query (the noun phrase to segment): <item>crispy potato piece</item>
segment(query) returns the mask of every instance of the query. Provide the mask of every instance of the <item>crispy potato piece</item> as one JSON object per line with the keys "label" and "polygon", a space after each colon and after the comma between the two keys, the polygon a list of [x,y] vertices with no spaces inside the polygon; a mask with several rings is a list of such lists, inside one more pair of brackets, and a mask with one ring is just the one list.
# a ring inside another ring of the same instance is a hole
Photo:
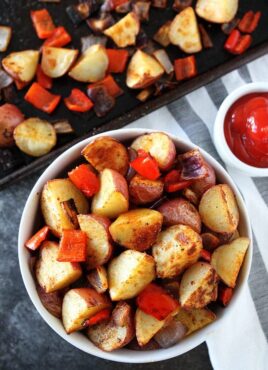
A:
{"label": "crispy potato piece", "polygon": [[54,316],[58,318],[61,318],[62,314],[62,310],[63,292],[58,290],[50,293],[46,293],[46,291],[38,284],[36,288],[39,297],[44,307]]}
{"label": "crispy potato piece", "polygon": [[102,216],[110,218],[116,218],[121,214],[128,211],[129,203],[128,186],[126,181],[124,177],[118,172],[111,169],[104,169],[100,175],[100,189],[98,193],[93,197],[92,204],[92,213]]}
{"label": "crispy potato piece", "polygon": [[139,308],[136,310],[135,319],[136,336],[139,345],[142,346],[146,345],[154,336],[160,329],[162,329],[165,324],[165,320],[158,320],[152,316],[145,313],[141,310]]}
{"label": "crispy potato piece", "polygon": [[60,236],[63,229],[74,229],[75,226],[69,216],[61,205],[62,202],[71,199],[73,199],[78,212],[84,214],[88,213],[89,207],[88,202],[84,195],[75,187],[69,179],[55,179],[47,182],[43,190],[41,197],[41,207],[45,222],[50,227],[52,231],[56,236]]}
{"label": "crispy potato piece", "polygon": [[14,128],[14,139],[16,143],[20,150],[29,155],[35,157],[39,157],[49,153],[56,144],[57,139],[56,132],[52,124],[47,121],[37,118],[30,118],[20,123],[20,124]]}
{"label": "crispy potato piece", "polygon": [[189,188],[186,188],[182,190],[182,193],[185,198],[194,205],[197,206],[199,204],[199,200],[198,197],[194,191]]}
{"label": "crispy potato piece", "polygon": [[125,302],[119,302],[113,310],[111,319],[107,322],[103,322],[93,326],[88,329],[87,334],[90,340],[99,348],[105,351],[109,352],[123,347],[127,345],[133,338],[135,334],[133,313],[131,307]]}
{"label": "crispy potato piece", "polygon": [[158,30],[153,37],[154,40],[164,47],[167,47],[170,43],[169,34],[170,26],[172,22],[170,21],[168,21],[162,25]]}
{"label": "crispy potato piece", "polygon": [[26,83],[31,81],[34,77],[37,69],[39,57],[39,52],[35,50],[26,50],[18,52],[14,52],[3,58],[2,63],[3,67],[9,75],[15,79]]}
{"label": "crispy potato piece", "polygon": [[129,184],[129,193],[131,201],[135,204],[142,205],[153,202],[161,198],[164,188],[164,183],[160,180],[150,180],[143,177],[138,174],[136,174],[131,180]]}
{"label": "crispy potato piece", "polygon": [[98,293],[92,288],[76,288],[68,291],[65,295],[63,300],[62,311],[62,318],[64,327],[67,333],[69,333],[83,329],[83,325],[85,321],[90,318],[103,309],[111,307],[111,302],[105,296]]}
{"label": "crispy potato piece", "polygon": [[196,194],[198,198],[201,198],[204,193],[210,188],[216,184],[216,177],[214,169],[207,163],[205,161],[204,166],[205,166],[207,171],[207,175],[204,178],[197,180],[196,179],[190,187],[195,194]]}
{"label": "crispy potato piece", "polygon": [[176,344],[182,339],[183,339],[187,331],[187,329],[185,325],[178,321],[173,319],[172,321],[165,326],[159,331],[155,334],[154,338],[161,347],[162,348],[168,348]]}
{"label": "crispy potato piece", "polygon": [[46,293],[50,293],[60,289],[64,288],[80,278],[82,274],[82,270],[79,264],[80,263],[60,262],[57,261],[58,251],[59,248],[57,243],[49,241],[45,241],[42,245],[40,249],[40,254],[35,266],[36,276],[37,281],[41,287],[45,290]]}
{"label": "crispy potato piece", "polygon": [[138,35],[140,28],[140,22],[138,16],[133,12],[131,12],[121,19],[115,24],[104,31],[105,35],[111,38],[118,47],[123,48],[130,45],[135,45],[136,41],[136,36]]}
{"label": "crispy potato piece", "polygon": [[0,148],[2,148],[9,147],[14,145],[14,139],[13,135],[15,127],[21,123],[25,120],[23,113],[15,105],[7,103],[6,103],[0,106]]}
{"label": "crispy potato piece", "polygon": [[105,76],[109,64],[109,60],[107,55],[106,50],[103,45],[97,44],[91,46],[80,56],[78,60],[69,72],[68,75],[72,78],[78,81],[83,82],[96,82],[102,80]]}
{"label": "crispy potato piece", "polygon": [[211,260],[211,264],[215,269],[217,273],[223,282],[230,287],[233,288],[235,287],[237,278],[249,245],[250,241],[247,237],[240,237],[227,244],[223,245],[219,247],[213,252]]}
{"label": "crispy potato piece", "polygon": [[128,170],[129,162],[128,153],[126,147],[122,143],[111,137],[105,136],[96,139],[90,143],[82,150],[82,154],[85,158],[96,170],[100,172],[106,168],[112,169],[118,172],[124,176]]}
{"label": "crispy potato piece", "polygon": [[198,260],[202,246],[202,239],[193,229],[188,226],[182,225],[176,225],[168,228],[160,233],[157,240],[152,249],[152,254],[156,263],[157,276],[160,278],[172,278],[178,275],[189,266]]}
{"label": "crispy potato piece", "polygon": [[163,216],[158,212],[154,210],[148,209],[135,209],[121,215],[113,222],[109,229],[112,237],[115,242],[127,248],[137,250],[141,252],[146,250],[151,247],[156,240],[159,233],[161,229],[163,220]]}
{"label": "crispy potato piece", "polygon": [[132,250],[127,250],[122,253],[111,261],[108,267],[108,273],[109,291],[111,299],[115,301],[132,298],[139,294],[155,277],[155,262],[152,256],[147,255],[147,254]]}
{"label": "crispy potato piece", "polygon": [[108,277],[107,272],[104,266],[99,266],[95,268],[97,269],[91,271],[87,276],[87,278],[92,287],[99,293],[104,293],[108,288]]}
{"label": "crispy potato piece", "polygon": [[228,23],[234,18],[238,8],[239,0],[198,0],[196,4],[196,12],[198,16],[210,22],[219,23]]}
{"label": "crispy potato piece", "polygon": [[5,52],[7,49],[9,45],[11,38],[12,32],[12,28],[7,26],[0,26],[0,52]]}
{"label": "crispy potato piece", "polygon": [[106,263],[111,257],[113,248],[110,242],[109,226],[111,222],[107,218],[100,216],[94,215],[83,215],[78,215],[78,220],[81,230],[85,232],[87,236],[87,258],[86,263],[87,269],[93,269]]}
{"label": "crispy potato piece", "polygon": [[235,196],[232,190],[228,185],[224,184],[220,184],[212,187],[205,192],[201,199],[199,206],[199,211],[201,218],[202,222],[210,229],[216,232],[221,233],[229,233],[234,232],[237,228],[239,221],[239,212]]}
{"label": "crispy potato piece", "polygon": [[219,238],[213,234],[208,232],[201,234],[202,239],[203,247],[209,250],[209,251],[213,251],[215,249],[219,246],[220,242]]}
{"label": "crispy potato piece", "polygon": [[164,70],[160,63],[156,59],[150,55],[138,49],[132,57],[128,66],[127,73],[126,83],[129,88],[136,89],[144,88],[149,86],[152,84],[164,74]]}
{"label": "crispy potato piece", "polygon": [[168,200],[161,205],[157,210],[162,214],[164,218],[163,223],[166,226],[171,226],[179,224],[188,225],[198,233],[202,232],[201,231],[201,219],[199,214],[195,207],[188,201],[182,198],[175,198],[177,199]]}
{"label": "crispy potato piece", "polygon": [[176,155],[176,150],[175,146],[173,142],[169,137],[169,136],[164,133],[160,132],[156,132],[147,134],[140,136],[132,143],[131,147],[136,150],[142,149],[150,154],[157,161],[158,165],[161,170],[166,170],[170,168],[174,162]]}
{"label": "crispy potato piece", "polygon": [[76,59],[78,55],[78,50],[63,48],[54,47],[50,47],[46,46],[47,47],[43,47],[42,54],[41,66],[44,73],[48,76],[52,78],[57,78],[63,76],[71,67]]}
{"label": "crispy potato piece", "polygon": [[182,307],[174,318],[174,320],[176,320],[180,322],[187,327],[187,330],[186,335],[188,335],[195,331],[204,327],[212,322],[216,319],[216,315],[213,312],[206,308],[197,309],[185,310]]}
{"label": "crispy potato piece", "polygon": [[192,7],[188,7],[180,12],[173,20],[170,26],[169,34],[169,38],[171,43],[180,47],[180,49],[189,54],[200,52],[202,49],[202,44],[200,34],[196,17],[195,13]]}
{"label": "crispy potato piece", "polygon": [[218,276],[213,268],[210,264],[203,262],[197,262],[186,270],[183,275],[181,280],[180,287],[180,302],[182,306],[187,309],[198,308],[202,308],[212,301],[215,301],[217,298]]}

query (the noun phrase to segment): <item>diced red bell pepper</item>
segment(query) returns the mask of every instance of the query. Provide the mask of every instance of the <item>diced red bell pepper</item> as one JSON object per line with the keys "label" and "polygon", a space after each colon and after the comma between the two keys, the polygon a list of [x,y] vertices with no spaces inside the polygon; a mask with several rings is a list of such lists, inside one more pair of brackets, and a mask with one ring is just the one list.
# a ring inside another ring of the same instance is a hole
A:
{"label": "diced red bell pepper", "polygon": [[172,297],[161,287],[155,284],[151,283],[138,295],[137,300],[137,306],[144,312],[154,317],[158,320],[164,320],[173,312],[179,307],[179,302]]}
{"label": "diced red bell pepper", "polygon": [[61,98],[61,96],[52,94],[45,89],[40,85],[38,83],[34,82],[26,94],[24,98],[24,99],[38,109],[39,109],[49,114],[53,112],[59,103]]}
{"label": "diced red bell pepper", "polygon": [[130,162],[130,166],[139,174],[145,178],[151,180],[155,180],[160,177],[160,172],[156,160],[148,153],[139,150],[138,153],[138,157],[134,159],[134,160]]}
{"label": "diced red bell pepper", "polygon": [[121,73],[125,70],[129,54],[127,50],[117,49],[106,49],[106,50],[109,60],[108,72],[111,73]]}
{"label": "diced red bell pepper", "polygon": [[47,9],[41,9],[39,10],[35,10],[31,11],[31,17],[33,24],[34,27],[38,37],[41,39],[45,39],[51,36],[52,35],[54,30],[55,30],[55,26],[51,17]]}
{"label": "diced red bell pepper", "polygon": [[34,251],[35,250],[38,248],[39,248],[43,241],[47,239],[49,233],[49,229],[50,230],[48,226],[45,226],[42,228],[28,240],[25,244],[25,246],[29,249]]}
{"label": "diced red bell pepper", "polygon": [[197,75],[197,71],[196,60],[195,56],[192,55],[185,58],[181,58],[177,59],[174,61],[174,65],[176,80],[180,81],[191,78]]}
{"label": "diced red bell pepper", "polygon": [[245,13],[243,17],[240,21],[238,25],[239,30],[244,33],[252,33],[257,27],[261,16],[261,12],[259,11],[255,13],[253,11],[249,11]]}
{"label": "diced red bell pepper", "polygon": [[99,179],[94,172],[92,172],[88,164],[81,164],[74,169],[68,173],[68,175],[70,179],[76,187],[84,193],[87,197],[91,197],[92,196],[98,192],[100,187],[100,183]]}
{"label": "diced red bell pepper", "polygon": [[52,83],[52,78],[46,75],[43,71],[41,67],[41,65],[38,65],[36,76],[37,82],[40,85],[44,88],[47,89],[51,89],[52,87],[53,81]]}
{"label": "diced red bell pepper", "polygon": [[225,50],[226,50],[231,53],[236,55],[244,53],[249,47],[250,46],[252,41],[252,37],[249,35],[241,35],[241,34],[238,29],[234,29],[229,36],[226,41],[224,46]]}
{"label": "diced red bell pepper", "polygon": [[60,242],[58,254],[57,261],[62,262],[85,262],[87,255],[87,238],[86,233],[80,230],[63,230],[62,235]]}
{"label": "diced red bell pepper", "polygon": [[50,37],[46,39],[46,40],[43,45],[43,46],[58,47],[62,47],[66,45],[72,41],[70,40],[72,40],[70,35],[65,28],[61,26],[56,28],[55,29]]}
{"label": "diced red bell pepper", "polygon": [[209,262],[211,261],[211,253],[208,251],[204,249],[202,249],[200,253],[201,260],[202,259],[206,261]]}
{"label": "diced red bell pepper", "polygon": [[111,2],[114,10],[116,7],[117,7],[122,5],[128,2],[130,0],[111,0]]}
{"label": "diced red bell pepper", "polygon": [[83,327],[86,327],[95,325],[105,320],[108,320],[110,317],[110,309],[106,308],[108,309],[102,309],[104,310],[100,311],[92,317],[88,319],[84,322]]}
{"label": "diced red bell pepper", "polygon": [[252,42],[252,38],[251,35],[242,35],[240,39],[232,52],[234,54],[239,55],[245,52],[250,46]]}
{"label": "diced red bell pepper", "polygon": [[93,84],[88,85],[88,89],[94,88],[96,86],[103,85],[106,89],[109,95],[116,97],[120,96],[123,92],[119,85],[118,85],[114,79],[111,75],[109,75],[102,80]]}
{"label": "diced red bell pepper", "polygon": [[165,190],[170,193],[178,191],[183,189],[186,188],[191,185],[192,181],[188,180],[182,180],[181,177],[181,172],[178,170],[174,170],[176,169],[172,170],[165,176],[164,181]]}
{"label": "diced red bell pepper", "polygon": [[72,89],[71,94],[71,95],[63,100],[68,109],[72,111],[82,112],[86,112],[90,110],[93,106],[94,105],[92,101],[80,90],[76,88]]}
{"label": "diced red bell pepper", "polygon": [[219,301],[226,307],[229,303],[232,298],[233,294],[233,289],[229,287],[220,285],[219,287],[218,296]]}

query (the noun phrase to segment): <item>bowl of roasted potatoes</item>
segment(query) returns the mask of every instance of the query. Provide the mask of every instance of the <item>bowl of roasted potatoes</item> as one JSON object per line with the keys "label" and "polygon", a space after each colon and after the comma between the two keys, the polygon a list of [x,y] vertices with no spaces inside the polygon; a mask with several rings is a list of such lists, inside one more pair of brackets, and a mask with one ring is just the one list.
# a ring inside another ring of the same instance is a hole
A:
{"label": "bowl of roasted potatoes", "polygon": [[19,259],[21,272],[26,289],[37,310],[50,327],[70,344],[92,355],[109,360],[132,363],[143,363],[164,360],[183,354],[201,343],[222,324],[237,302],[248,277],[252,255],[252,234],[245,204],[236,186],[224,168],[204,150],[167,133],[143,129],[120,129],[91,137],[75,145],[57,158],[42,174],[29,196],[22,215],[19,233]]}

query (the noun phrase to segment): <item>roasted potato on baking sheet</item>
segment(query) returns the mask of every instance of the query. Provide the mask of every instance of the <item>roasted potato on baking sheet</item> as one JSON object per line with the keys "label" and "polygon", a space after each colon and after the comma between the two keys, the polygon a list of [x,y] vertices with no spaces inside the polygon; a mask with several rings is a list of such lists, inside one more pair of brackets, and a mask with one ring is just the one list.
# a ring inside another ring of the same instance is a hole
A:
{"label": "roasted potato on baking sheet", "polygon": [[228,23],[234,18],[236,13],[237,13],[239,0],[198,0],[196,4],[196,12],[198,16],[210,22],[219,23]]}
{"label": "roasted potato on baking sheet", "polygon": [[82,269],[78,263],[64,262],[57,262],[58,250],[59,248],[57,243],[49,241],[47,241],[42,244],[39,257],[36,263],[35,269],[36,273],[36,278],[39,285],[44,289],[46,293],[50,293],[55,291],[66,287],[78,279],[82,274]]}
{"label": "roasted potato on baking sheet", "polygon": [[160,278],[172,278],[178,275],[189,266],[198,260],[202,246],[202,240],[198,233],[188,226],[182,225],[175,225],[168,228],[160,233],[157,240],[152,249],[152,254],[156,263],[157,276]]}
{"label": "roasted potato on baking sheet", "polygon": [[138,205],[142,205],[150,203],[155,201],[161,198],[164,188],[164,183],[160,180],[150,180],[143,177],[138,174],[136,174],[131,180],[129,184],[129,192],[130,198],[133,203]]}
{"label": "roasted potato on baking sheet", "polygon": [[87,278],[91,286],[99,293],[104,293],[108,288],[108,277],[106,269],[104,266],[99,266],[95,269],[91,271],[88,273]]}
{"label": "roasted potato on baking sheet", "polygon": [[213,252],[211,260],[211,264],[214,268],[219,276],[227,286],[234,288],[236,284],[236,281],[250,242],[248,238],[244,237],[240,237],[227,244],[223,245],[219,247]]}
{"label": "roasted potato on baking sheet", "polygon": [[132,298],[139,294],[155,277],[155,262],[152,256],[147,254],[132,250],[128,250],[123,252],[117,257],[111,260],[108,267],[108,278],[110,298],[114,301]]}
{"label": "roasted potato on baking sheet", "polygon": [[78,55],[78,50],[64,48],[52,47],[43,47],[42,54],[41,66],[44,73],[48,76],[52,78],[57,78],[63,76],[71,67],[75,61]]}
{"label": "roasted potato on baking sheet", "polygon": [[170,43],[169,34],[170,26],[172,22],[170,21],[168,21],[162,25],[158,30],[153,37],[154,40],[164,47],[167,47]]}
{"label": "roasted potato on baking sheet", "polygon": [[87,332],[89,339],[99,348],[103,350],[109,352],[121,348],[129,343],[133,338],[135,334],[134,322],[133,313],[131,307],[125,302],[119,302],[113,310],[111,319],[108,321],[100,323],[89,328]]}
{"label": "roasted potato on baking sheet", "polygon": [[31,81],[34,77],[37,69],[39,57],[39,52],[35,50],[26,50],[18,52],[14,52],[3,58],[2,63],[3,67],[9,75],[15,79],[26,83]]}
{"label": "roasted potato on baking sheet", "polygon": [[212,322],[216,319],[216,315],[213,312],[206,308],[194,309],[186,310],[182,308],[181,308],[174,318],[174,320],[176,320],[180,322],[186,326],[187,330],[186,335],[188,335],[195,331],[204,327]]}

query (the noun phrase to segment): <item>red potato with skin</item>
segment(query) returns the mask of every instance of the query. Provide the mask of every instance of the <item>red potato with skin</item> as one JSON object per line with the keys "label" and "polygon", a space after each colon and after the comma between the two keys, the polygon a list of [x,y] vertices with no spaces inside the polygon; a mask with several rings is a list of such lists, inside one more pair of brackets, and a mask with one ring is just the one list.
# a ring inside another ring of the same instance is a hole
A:
{"label": "red potato with skin", "polygon": [[14,139],[13,134],[14,130],[20,123],[24,121],[24,116],[23,114],[15,105],[6,103],[0,107],[0,148],[2,148],[9,147],[14,145]]}
{"label": "red potato with skin", "polygon": [[136,174],[131,180],[129,184],[129,190],[130,200],[135,204],[141,205],[150,203],[155,201],[161,197],[164,189],[164,183],[160,180],[152,180],[146,179],[138,174]]}
{"label": "red potato with skin", "polygon": [[194,181],[192,185],[190,187],[193,191],[199,198],[210,188],[216,184],[216,175],[214,170],[206,161],[205,165],[207,170],[207,174],[204,178]]}
{"label": "red potato with skin", "polygon": [[61,318],[62,314],[62,312],[63,292],[58,290],[50,293],[48,293],[39,285],[37,285],[36,289],[40,299],[45,308],[54,316],[58,318]]}
{"label": "red potato with skin", "polygon": [[87,275],[87,278],[91,286],[99,293],[104,293],[108,288],[108,277],[106,269],[104,266],[98,266]]}

